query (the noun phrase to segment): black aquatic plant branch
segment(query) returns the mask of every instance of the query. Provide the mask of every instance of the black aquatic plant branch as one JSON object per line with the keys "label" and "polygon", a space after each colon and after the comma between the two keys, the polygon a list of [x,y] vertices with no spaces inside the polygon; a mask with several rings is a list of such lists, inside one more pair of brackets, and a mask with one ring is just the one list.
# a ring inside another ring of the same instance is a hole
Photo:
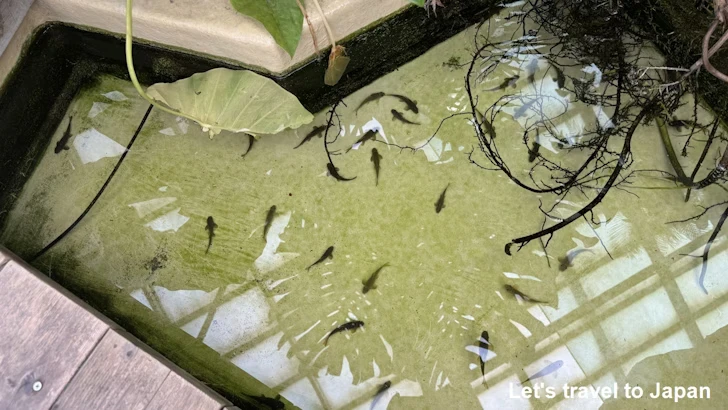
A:
{"label": "black aquatic plant branch", "polygon": [[689,185],[690,181],[684,171],[674,150],[666,124],[662,117],[658,115],[655,117],[655,121],[668,158],[676,174],[678,181],[683,184]]}
{"label": "black aquatic plant branch", "polygon": [[329,116],[326,123],[323,140],[325,152],[327,156],[328,161],[331,165],[335,167],[329,149],[329,144],[336,142],[341,132],[340,126],[336,127],[338,131],[336,136],[334,137],[333,141],[329,141],[329,131],[332,126],[333,128],[334,118],[336,117],[338,121],[338,115],[336,111],[339,104],[343,102],[340,100],[335,102],[329,111]]}
{"label": "black aquatic plant branch", "polygon": [[723,201],[725,202],[720,202],[706,207],[700,206],[704,209],[703,210],[702,212],[698,214],[685,219],[672,221],[667,222],[667,224],[683,223],[686,222],[693,220],[697,220],[703,216],[710,210],[718,206],[725,205],[723,204],[728,204],[728,201]]}
{"label": "black aquatic plant branch", "polygon": [[693,136],[694,136],[698,123],[697,124],[698,112],[698,103],[699,101],[697,93],[697,88],[693,95],[693,112],[692,116],[695,120],[692,124],[690,132],[683,147],[681,154],[683,157],[687,157],[689,145]]}
{"label": "black aquatic plant branch", "polygon": [[728,148],[726,148],[723,153],[721,159],[715,168],[703,179],[697,182],[693,183],[692,188],[697,189],[701,189],[713,184],[725,177],[728,170]]}
{"label": "black aquatic plant branch", "polygon": [[[697,162],[688,182],[689,187],[686,193],[685,202],[689,201],[691,193],[691,188],[694,184],[695,178],[701,167],[703,162],[706,157],[713,142],[715,138],[720,121],[718,117],[716,117],[712,128],[708,136],[708,140],[707,140],[698,162]],[[728,152],[728,149],[725,151]]]}
{"label": "black aquatic plant branch", "polygon": [[637,127],[648,112],[653,109],[653,104],[649,104],[641,110],[632,124],[625,138],[619,160],[613,170],[609,179],[601,189],[595,198],[580,210],[556,224],[533,234],[513,239],[510,243],[506,245],[509,250],[511,245],[516,244],[521,248],[531,241],[554,233],[570,224],[584,215],[598,205],[602,201],[616,181],[625,165],[628,163],[631,155],[631,141]]}
{"label": "black aquatic plant branch", "polygon": [[462,113],[458,113],[452,114],[442,119],[434,133],[423,142],[417,146],[411,146],[401,145],[394,143],[392,143],[385,141],[376,140],[374,141],[382,144],[400,149],[400,153],[405,150],[410,150],[413,154],[424,148],[426,146],[437,136],[440,130],[446,121],[458,116],[469,115],[469,113],[466,112]]}
{"label": "black aquatic plant branch", "polygon": [[701,272],[698,281],[699,285],[705,294],[708,294],[708,292],[704,285],[704,280],[707,273],[709,254],[712,245],[715,240],[720,232],[725,221],[728,217],[728,207],[726,207],[706,244],[703,252],[701,256],[702,261],[701,266]]}

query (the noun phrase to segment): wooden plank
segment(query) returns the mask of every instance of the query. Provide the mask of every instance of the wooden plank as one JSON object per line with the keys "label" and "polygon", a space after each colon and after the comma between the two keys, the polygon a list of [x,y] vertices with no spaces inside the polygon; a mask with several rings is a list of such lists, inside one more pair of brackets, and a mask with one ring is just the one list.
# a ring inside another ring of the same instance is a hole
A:
{"label": "wooden plank", "polygon": [[221,398],[212,397],[176,373],[171,372],[151,402],[145,410],[219,410],[230,403]]}
{"label": "wooden plank", "polygon": [[[99,319],[79,306],[45,282],[27,267],[10,259],[0,272],[0,346],[0,409],[49,409],[109,327]],[[39,380],[42,386],[39,392],[33,391],[33,384]]]}
{"label": "wooden plank", "polygon": [[170,372],[168,368],[114,330],[109,330],[59,398],[53,408],[55,410],[95,409],[112,410],[143,410],[150,402]]}

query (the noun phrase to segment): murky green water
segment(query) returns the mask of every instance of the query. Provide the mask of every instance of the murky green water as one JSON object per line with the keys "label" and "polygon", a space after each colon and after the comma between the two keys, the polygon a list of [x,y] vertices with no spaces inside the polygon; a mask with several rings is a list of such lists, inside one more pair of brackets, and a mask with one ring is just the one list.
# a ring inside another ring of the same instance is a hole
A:
{"label": "murky green water", "polygon": [[[355,180],[343,183],[327,175],[323,138],[316,138],[293,150],[311,129],[326,122],[329,113],[321,111],[311,125],[258,140],[247,155],[248,137],[224,133],[210,140],[197,126],[154,109],[107,191],[74,231],[34,264],[210,385],[232,394],[281,395],[291,404],[303,408],[530,408],[597,408],[606,401],[615,408],[644,408],[665,402],[623,399],[623,384],[641,382],[647,395],[655,384],[711,386],[711,399],[687,401],[690,408],[719,408],[727,381],[718,352],[725,346],[728,320],[728,280],[724,274],[728,258],[723,234],[713,245],[704,294],[696,283],[701,261],[683,254],[700,254],[720,212],[683,224],[665,224],[700,212],[700,208],[725,200],[725,192],[716,187],[696,192],[687,204],[682,190],[647,190],[660,181],[636,175],[629,190],[613,190],[595,210],[593,225],[584,219],[555,234],[545,252],[537,240],[509,257],[503,251],[510,239],[538,231],[544,222],[538,203],[552,204],[556,196],[530,194],[487,166],[466,113],[470,108],[464,88],[465,68],[452,63],[470,61],[472,28],[347,98],[337,111],[342,135],[329,148],[341,175]],[[84,210],[112,170],[149,107],[127,82],[104,76],[76,97],[67,115],[73,117],[70,150],[53,152],[68,123],[64,119],[40,164],[17,201],[0,241],[26,259],[56,237]],[[597,112],[558,90],[547,65],[538,65],[535,85],[527,82],[524,65],[518,61],[481,85],[478,102],[487,108],[503,93],[486,91],[520,70],[520,80],[507,93],[549,92],[570,100],[568,114],[557,119],[569,130],[593,126]],[[494,121],[501,154],[520,177],[529,174],[528,150],[522,143],[523,121],[515,120],[518,104]],[[655,124],[639,127],[633,141],[633,169],[670,169]],[[618,401],[608,401],[605,395],[565,398],[563,385],[606,387],[619,385]],[[552,372],[522,385],[542,383],[555,389],[555,397],[527,398],[518,383],[546,368]],[[418,102],[419,114],[408,111],[400,100],[389,96],[356,110],[362,99],[377,91],[407,95]],[[595,196],[574,191],[557,206],[556,212],[566,217]],[[540,153],[555,161],[579,160],[579,152],[568,153],[544,138]],[[324,338],[337,326],[356,319],[365,322],[364,330],[334,334],[325,347]],[[491,347],[481,373],[477,339],[487,330]],[[372,127],[381,129],[376,141],[344,152]],[[384,263],[375,289],[363,295],[362,282]],[[510,23],[494,18],[493,33],[507,39]],[[206,224],[210,215],[218,226],[209,254]],[[504,290],[507,283],[542,303],[528,302]],[[379,181],[376,185],[371,147],[382,155]],[[274,204],[277,212],[265,241],[263,233],[267,213]],[[332,245],[333,258],[306,270]],[[446,186],[445,207],[437,214],[434,206]],[[392,108],[418,126],[393,120]],[[562,271],[558,267],[568,251],[573,265]],[[372,401],[383,382],[391,380],[391,387]],[[422,147],[416,151],[400,149],[392,145]],[[685,139],[673,129],[676,146]],[[682,164],[691,170],[694,154]],[[581,65],[567,74],[580,76]]]}

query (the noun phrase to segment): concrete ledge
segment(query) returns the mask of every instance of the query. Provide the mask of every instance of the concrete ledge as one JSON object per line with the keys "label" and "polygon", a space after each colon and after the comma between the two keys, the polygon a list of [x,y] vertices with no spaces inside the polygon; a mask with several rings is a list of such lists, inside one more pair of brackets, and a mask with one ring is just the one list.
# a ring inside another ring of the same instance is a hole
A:
{"label": "concrete ledge", "polygon": [[[176,0],[172,1],[138,0],[134,2],[134,34],[136,38],[239,62],[257,67],[275,74],[280,74],[308,59],[315,51],[311,35],[304,21],[301,40],[293,58],[280,48],[260,23],[235,11],[227,0]],[[87,26],[110,32],[121,34],[125,33],[125,2],[121,0],[36,0],[0,59],[0,85],[17,60],[27,39],[38,26],[50,21],[58,21]],[[409,5],[408,0],[320,0],[335,37],[339,40]],[[330,44],[319,13],[312,4],[307,4],[307,11],[320,48],[325,48]]]}
{"label": "concrete ledge", "polygon": [[34,0],[4,0],[0,2],[0,55],[1,55],[15,32],[25,16],[33,1]]}

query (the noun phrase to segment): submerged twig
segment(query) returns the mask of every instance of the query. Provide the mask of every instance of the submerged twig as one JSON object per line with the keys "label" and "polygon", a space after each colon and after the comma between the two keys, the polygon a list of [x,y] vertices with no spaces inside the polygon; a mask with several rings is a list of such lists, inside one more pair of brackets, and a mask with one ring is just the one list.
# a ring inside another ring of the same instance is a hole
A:
{"label": "submerged twig", "polygon": [[148,118],[154,105],[150,105],[147,110],[139,125],[124,151],[120,157],[111,173],[109,175],[104,183],[90,203],[75,221],[57,237],[28,260],[29,263],[32,263],[42,256],[68,235],[81,221],[90,211],[105,191],[126,157],[132,147]]}
{"label": "submerged twig", "polygon": [[619,159],[609,178],[595,198],[580,210],[556,224],[533,234],[513,239],[510,243],[519,245],[519,249],[531,241],[540,237],[552,234],[557,231],[570,224],[594,208],[602,201],[616,181],[620,173],[627,163],[631,154],[631,140],[637,127],[646,114],[651,108],[651,104],[640,111],[629,130],[625,139]]}
{"label": "submerged twig", "polygon": [[710,249],[713,243],[717,236],[720,232],[725,221],[728,217],[728,207],[726,207],[710,237],[707,242],[705,246],[704,251],[701,257],[702,259],[701,271],[700,276],[698,281],[701,288],[706,295],[708,292],[704,285],[704,281],[707,270],[708,260]]}

